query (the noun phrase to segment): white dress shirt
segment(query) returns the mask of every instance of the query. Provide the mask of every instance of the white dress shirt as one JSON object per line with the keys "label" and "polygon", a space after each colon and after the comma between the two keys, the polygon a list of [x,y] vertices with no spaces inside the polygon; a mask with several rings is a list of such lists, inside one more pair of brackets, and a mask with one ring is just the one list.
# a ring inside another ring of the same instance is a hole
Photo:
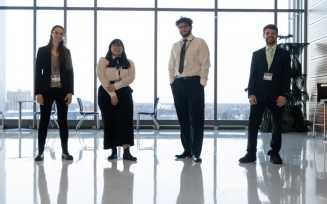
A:
{"label": "white dress shirt", "polygon": [[178,72],[180,56],[181,48],[183,44],[183,39],[173,44],[171,51],[168,68],[169,72],[170,84],[172,84],[176,77],[196,76],[200,76],[200,82],[204,87],[207,83],[210,64],[210,56],[209,49],[206,43],[203,39],[191,35],[187,37],[186,51],[184,61],[184,69],[182,75]]}
{"label": "white dress shirt", "polygon": [[98,62],[98,64],[96,70],[97,76],[100,82],[103,87],[108,93],[110,96],[114,96],[117,94],[114,92],[110,92],[106,89],[111,80],[112,81],[116,81],[114,85],[116,88],[116,90],[128,86],[134,81],[135,75],[135,66],[133,61],[128,59],[130,63],[130,67],[127,69],[118,68],[120,69],[114,68],[110,68],[106,66],[110,63],[109,62],[105,57],[101,57]]}

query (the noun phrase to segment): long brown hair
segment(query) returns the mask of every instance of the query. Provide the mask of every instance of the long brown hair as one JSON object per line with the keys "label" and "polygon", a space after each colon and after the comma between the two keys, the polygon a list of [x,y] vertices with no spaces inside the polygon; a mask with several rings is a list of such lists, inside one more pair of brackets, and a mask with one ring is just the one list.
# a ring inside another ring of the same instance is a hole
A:
{"label": "long brown hair", "polygon": [[[72,63],[71,56],[67,48],[66,47],[65,39],[63,38],[61,42],[59,44],[57,50],[58,50],[59,58],[59,62],[63,64],[64,64],[67,69],[72,69]],[[51,29],[50,38],[47,46],[50,48],[54,47],[53,46],[52,41],[52,35],[51,35],[53,31],[57,28],[59,28],[63,30],[65,35],[65,30],[62,26],[58,25],[56,25]]]}

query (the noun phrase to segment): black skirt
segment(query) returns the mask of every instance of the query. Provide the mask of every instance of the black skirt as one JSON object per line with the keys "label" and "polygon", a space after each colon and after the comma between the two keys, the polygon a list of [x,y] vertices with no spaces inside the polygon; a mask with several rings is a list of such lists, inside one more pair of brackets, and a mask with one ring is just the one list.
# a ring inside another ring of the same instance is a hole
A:
{"label": "black skirt", "polygon": [[133,90],[129,86],[120,89],[116,91],[118,102],[116,106],[111,105],[111,97],[101,85],[98,90],[98,104],[101,111],[104,130],[104,149],[109,149],[126,144],[134,145],[133,115],[133,103],[132,94]]}

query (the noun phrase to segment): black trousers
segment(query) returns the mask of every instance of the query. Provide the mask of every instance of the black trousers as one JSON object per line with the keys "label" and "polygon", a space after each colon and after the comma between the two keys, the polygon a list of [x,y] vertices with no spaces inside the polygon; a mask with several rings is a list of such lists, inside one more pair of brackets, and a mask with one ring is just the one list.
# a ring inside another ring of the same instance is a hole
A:
{"label": "black trousers", "polygon": [[270,142],[271,149],[268,154],[275,153],[279,153],[280,149],[281,149],[282,137],[282,118],[284,107],[278,107],[275,102],[270,101],[266,101],[264,102],[258,103],[255,105],[251,105],[250,110],[249,124],[248,131],[248,137],[247,152],[255,154],[257,150],[257,146],[258,130],[261,123],[263,114],[266,108],[268,108],[270,112],[272,120],[272,135],[271,144]]}
{"label": "black trousers", "polygon": [[185,79],[176,79],[171,86],[172,91],[174,99],[175,106],[178,118],[181,128],[181,141],[185,152],[194,155],[200,155],[202,150],[203,137],[204,127],[204,89],[200,82],[200,76],[195,78]]}
{"label": "black trousers", "polygon": [[119,89],[116,93],[118,97],[118,102],[116,106],[111,105],[111,97],[101,85],[98,89],[98,104],[102,114],[102,118],[104,131],[104,149],[109,149],[126,144],[134,145],[133,115],[133,101],[130,87],[126,87]]}
{"label": "black trousers", "polygon": [[40,146],[45,145],[50,118],[52,109],[52,105],[55,100],[56,103],[59,128],[61,143],[63,145],[67,145],[68,143],[68,128],[67,119],[68,107],[66,104],[65,98],[67,94],[60,88],[52,88],[51,87],[50,92],[42,94],[44,99],[44,105],[40,105],[40,124],[38,132],[38,145]]}

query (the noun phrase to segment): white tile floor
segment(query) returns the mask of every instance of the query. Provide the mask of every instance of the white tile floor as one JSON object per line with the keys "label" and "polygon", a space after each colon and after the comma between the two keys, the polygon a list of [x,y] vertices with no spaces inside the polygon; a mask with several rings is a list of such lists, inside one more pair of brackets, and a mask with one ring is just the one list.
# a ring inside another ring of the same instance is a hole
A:
{"label": "white tile floor", "polygon": [[[37,133],[33,131],[0,131],[0,204],[51,203],[86,204],[171,204],[175,203],[182,204],[255,204],[259,203],[312,204],[327,203],[327,185],[326,148],[321,135],[317,135],[316,139],[312,139],[309,133],[294,133],[284,134],[281,155],[284,161],[284,165],[274,165],[269,162],[269,158],[266,154],[269,149],[270,135],[266,133],[259,136],[257,162],[253,163],[240,165],[238,159],[245,154],[247,136],[245,130],[222,130],[216,131],[206,130],[202,155],[203,163],[192,163],[191,159],[175,160],[174,155],[182,152],[178,130],[162,130],[158,133],[150,130],[142,131],[135,134],[135,146],[131,148],[132,155],[139,157],[137,162],[124,161],[120,159],[110,162],[106,158],[110,154],[110,150],[103,150],[103,131],[82,130],[78,133],[71,129],[69,142],[70,152],[74,157],[74,162],[61,161],[60,141],[57,130],[50,130],[45,152],[45,162],[34,162]],[[123,154],[119,148],[119,156]]]}

